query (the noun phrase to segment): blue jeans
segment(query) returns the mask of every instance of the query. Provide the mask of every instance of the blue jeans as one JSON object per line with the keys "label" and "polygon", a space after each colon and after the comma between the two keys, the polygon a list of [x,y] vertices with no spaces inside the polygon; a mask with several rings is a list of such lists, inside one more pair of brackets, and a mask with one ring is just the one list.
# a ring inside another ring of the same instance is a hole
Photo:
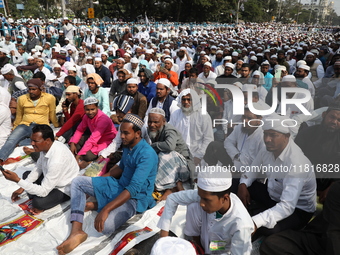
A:
{"label": "blue jeans", "polygon": [[[84,212],[86,204],[86,195],[94,196],[95,198],[94,189],[92,183],[92,177],[79,176],[74,179],[71,184],[71,215],[70,222],[77,221],[83,224]],[[112,233],[129,219],[136,214],[136,210],[137,202],[135,199],[129,199],[126,203],[115,209],[110,212],[104,224],[104,230],[101,232],[104,234],[108,234]]]}
{"label": "blue jeans", "polygon": [[[3,146],[0,151],[0,160],[5,161],[14,150],[15,148],[19,143],[21,141],[31,136],[33,127],[34,127],[38,124],[32,123],[28,126],[27,126],[23,124],[17,126],[12,132]],[[20,146],[22,145],[21,143]],[[29,144],[24,144],[27,145]]]}

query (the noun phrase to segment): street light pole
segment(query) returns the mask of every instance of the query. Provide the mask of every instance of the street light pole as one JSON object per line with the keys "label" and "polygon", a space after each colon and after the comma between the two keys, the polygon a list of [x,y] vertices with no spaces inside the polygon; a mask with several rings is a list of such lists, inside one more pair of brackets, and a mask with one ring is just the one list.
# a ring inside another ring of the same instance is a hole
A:
{"label": "street light pole", "polygon": [[241,0],[238,0],[237,2],[237,6],[236,21],[236,25],[238,25],[239,21],[239,14],[240,4]]}
{"label": "street light pole", "polygon": [[65,0],[63,0],[61,1],[62,5],[62,16],[63,18],[66,17],[65,3]]}

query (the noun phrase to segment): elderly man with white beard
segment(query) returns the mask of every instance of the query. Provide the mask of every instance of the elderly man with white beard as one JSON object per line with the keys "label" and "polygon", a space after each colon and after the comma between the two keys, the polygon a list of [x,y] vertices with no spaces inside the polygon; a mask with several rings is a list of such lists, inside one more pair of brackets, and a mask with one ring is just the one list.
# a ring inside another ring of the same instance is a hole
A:
{"label": "elderly man with white beard", "polygon": [[[205,153],[206,149],[210,142],[214,140],[211,117],[207,113],[203,114],[201,110],[201,104],[200,99],[195,90],[189,89],[184,89],[178,97],[178,105],[181,109],[176,110],[171,116],[169,123],[179,130],[182,135],[184,140],[188,146],[190,151],[194,158],[194,162],[196,166],[199,165]],[[191,177],[194,178],[194,173],[192,173]]]}
{"label": "elderly man with white beard", "polygon": [[182,183],[189,180],[191,171],[194,171],[195,166],[187,144],[184,141],[180,132],[170,124],[166,122],[164,110],[159,108],[152,108],[148,116],[148,134],[151,141],[151,147],[155,150],[158,155],[159,162],[158,167],[158,171],[156,177],[155,186],[157,191],[161,191],[163,194],[160,200],[165,200],[169,194],[179,191],[184,190]]}

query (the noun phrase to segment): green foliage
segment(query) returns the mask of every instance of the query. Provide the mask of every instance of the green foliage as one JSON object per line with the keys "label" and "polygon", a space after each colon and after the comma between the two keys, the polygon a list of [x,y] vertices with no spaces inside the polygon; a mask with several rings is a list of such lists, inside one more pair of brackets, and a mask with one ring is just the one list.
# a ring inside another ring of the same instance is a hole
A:
{"label": "green foliage", "polygon": [[[99,5],[94,5],[96,18],[100,18],[106,16],[110,18],[122,18],[127,21],[133,21],[140,17],[144,18],[146,13],[149,18],[158,21],[162,21],[195,22],[199,23],[206,22],[235,22],[238,2],[243,3],[244,9],[240,8],[239,13],[239,19],[248,22],[267,22],[271,21],[274,15],[276,21],[287,23],[292,23],[297,20],[300,23],[309,23],[314,24],[317,20],[317,15],[306,10],[302,10],[302,6],[298,0],[141,0],[137,1],[133,0],[99,0]],[[21,3],[25,5],[25,9],[22,15],[28,16],[48,18],[53,17],[61,17],[61,10],[57,8],[57,2],[59,5],[62,1],[50,0],[7,0],[11,15],[17,18],[21,18],[20,11],[16,10],[16,5]],[[86,10],[89,6],[89,0],[69,0],[70,3],[66,6],[69,11],[74,13],[68,13],[69,16],[74,16],[80,18],[86,18]],[[325,19],[324,24],[339,24],[340,17],[334,12]],[[281,11],[278,10],[281,5]]]}

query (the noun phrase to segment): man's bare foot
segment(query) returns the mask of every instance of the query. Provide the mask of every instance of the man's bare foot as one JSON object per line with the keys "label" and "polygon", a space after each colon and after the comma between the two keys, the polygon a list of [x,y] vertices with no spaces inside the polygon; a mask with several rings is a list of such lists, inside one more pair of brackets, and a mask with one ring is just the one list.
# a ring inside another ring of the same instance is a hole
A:
{"label": "man's bare foot", "polygon": [[27,146],[23,147],[23,151],[24,151],[26,155],[30,155],[33,151],[34,152],[36,151],[32,148],[26,147]]}
{"label": "man's bare foot", "polygon": [[82,169],[83,169],[87,167],[91,162],[87,162],[83,160],[78,163],[78,164],[81,170]]}
{"label": "man's bare foot", "polygon": [[40,210],[36,208],[33,208],[29,211],[34,215],[38,215],[43,212],[44,212],[44,210]]}
{"label": "man's bare foot", "polygon": [[71,232],[70,236],[64,241],[61,245],[57,246],[58,253],[59,255],[63,255],[69,253],[86,240],[88,235],[84,232],[84,231],[80,230],[76,232]]}
{"label": "man's bare foot", "polygon": [[96,202],[87,202],[85,208],[85,212],[97,210],[98,208],[98,203]]}

